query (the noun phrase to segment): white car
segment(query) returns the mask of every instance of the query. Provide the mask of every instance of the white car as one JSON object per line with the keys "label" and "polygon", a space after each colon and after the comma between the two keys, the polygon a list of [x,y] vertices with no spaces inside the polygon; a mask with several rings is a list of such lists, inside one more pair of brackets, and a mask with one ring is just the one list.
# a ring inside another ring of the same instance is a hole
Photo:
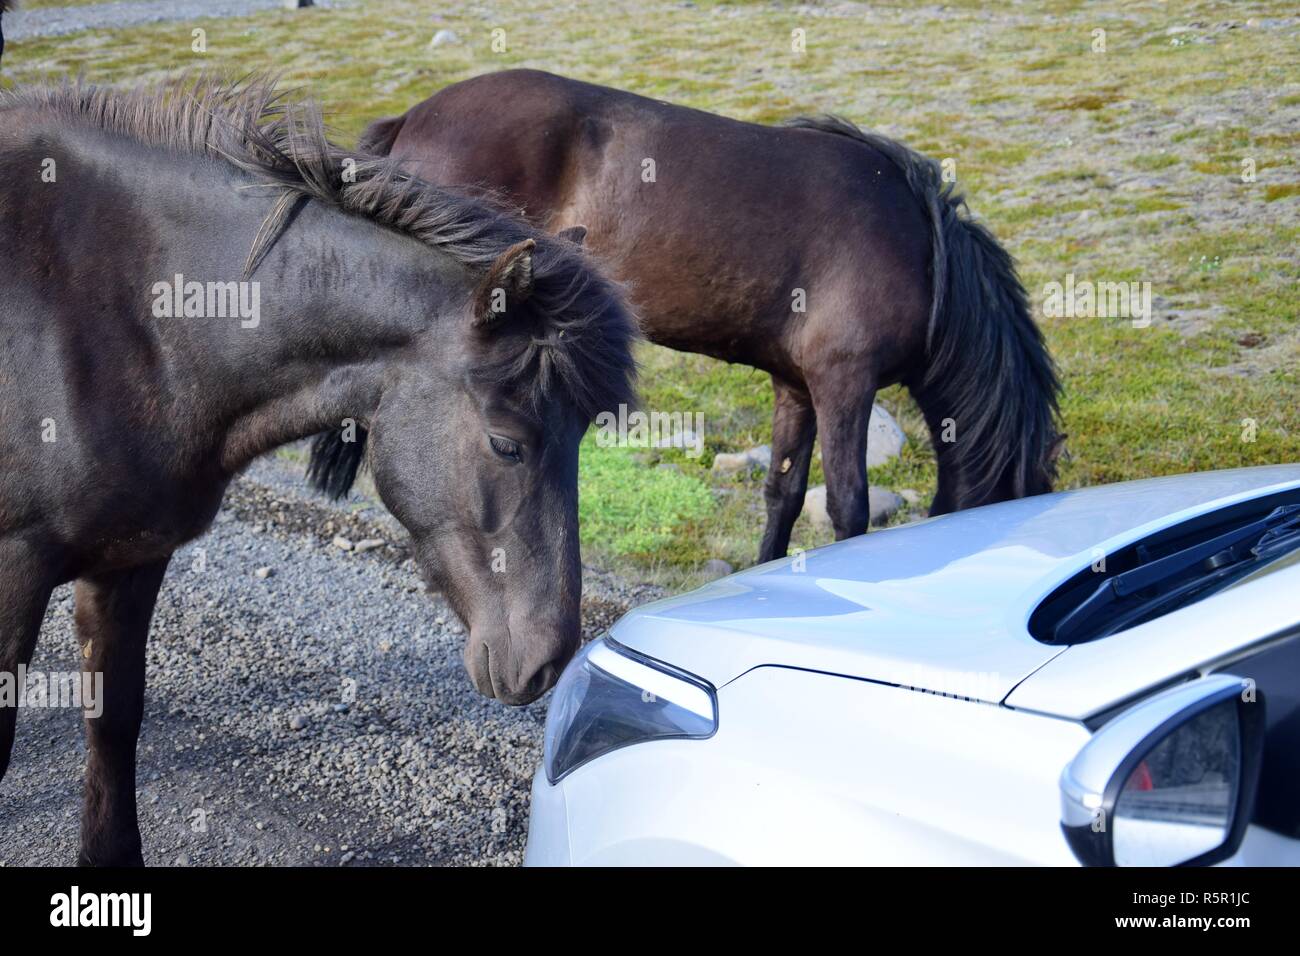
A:
{"label": "white car", "polygon": [[690,593],[634,610],[569,664],[550,702],[543,766],[535,776],[526,863],[533,865],[854,864],[1300,864],[1300,465],[1161,478],[1026,498],[873,533],[747,570]]}

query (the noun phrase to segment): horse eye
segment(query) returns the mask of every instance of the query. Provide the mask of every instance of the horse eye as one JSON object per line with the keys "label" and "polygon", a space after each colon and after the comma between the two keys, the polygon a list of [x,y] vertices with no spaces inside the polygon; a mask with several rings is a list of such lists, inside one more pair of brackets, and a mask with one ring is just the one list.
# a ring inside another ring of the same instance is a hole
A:
{"label": "horse eye", "polygon": [[515,462],[521,461],[521,453],[519,444],[512,440],[497,435],[489,434],[489,442],[494,452],[505,459]]}

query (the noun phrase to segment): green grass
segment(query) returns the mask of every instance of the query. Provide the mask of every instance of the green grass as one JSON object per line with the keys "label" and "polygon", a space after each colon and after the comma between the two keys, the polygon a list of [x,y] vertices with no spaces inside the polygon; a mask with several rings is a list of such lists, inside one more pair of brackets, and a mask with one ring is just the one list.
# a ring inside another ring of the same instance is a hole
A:
{"label": "green grass", "polygon": [[[1176,472],[1300,459],[1298,248],[1300,244],[1300,96],[1291,30],[1245,25],[1294,15],[1287,2],[1160,4],[1050,0],[1008,13],[1004,5],[960,0],[937,14],[904,7],[818,5],[815,16],[785,2],[609,0],[597,9],[560,0],[502,0],[489,6],[432,6],[419,0],[392,1],[12,42],[5,55],[5,75],[24,82],[78,72],[103,83],[154,80],[185,69],[276,70],[322,99],[345,142],[373,118],[400,112],[449,82],[515,65],[544,68],[753,121],[770,122],[798,113],[832,111],[885,131],[938,157],[953,157],[968,201],[1015,255],[1066,386],[1062,413],[1070,436],[1060,484],[1068,487]],[[714,454],[770,442],[771,393],[765,374],[648,346],[642,350],[644,408],[704,414],[706,450],[697,460],[674,451],[583,448],[581,470],[584,547],[593,559],[661,570],[671,582],[688,583],[701,561],[717,556],[740,566],[753,560],[763,522],[761,474],[719,478],[710,469]],[[1151,281],[1157,313],[1149,329],[1102,319],[1041,319],[1041,290],[1070,271],[1081,279]],[[905,393],[894,387],[881,395],[912,439],[900,460],[870,475],[875,483],[931,493],[936,475],[920,416]],[[826,541],[801,518],[794,543],[805,548]],[[430,49],[427,41],[442,27],[459,33],[460,44]],[[207,54],[191,52],[191,29],[206,29]],[[807,52],[789,49],[794,28],[806,29]],[[1092,53],[1092,30],[1106,29],[1106,53]],[[492,29],[506,30],[507,52],[492,52]],[[1256,182],[1240,180],[1246,158],[1254,163]],[[1243,420],[1255,421],[1254,441],[1243,441]],[[1193,32],[1169,35],[1168,27],[1194,24]]]}
{"label": "green grass", "polygon": [[683,524],[706,520],[715,505],[708,485],[699,479],[670,469],[647,467],[640,455],[630,449],[598,448],[590,434],[583,446],[580,459],[580,479],[582,491],[579,504],[582,543],[584,547],[605,550],[646,561],[660,559],[665,550],[681,543],[676,541]]}

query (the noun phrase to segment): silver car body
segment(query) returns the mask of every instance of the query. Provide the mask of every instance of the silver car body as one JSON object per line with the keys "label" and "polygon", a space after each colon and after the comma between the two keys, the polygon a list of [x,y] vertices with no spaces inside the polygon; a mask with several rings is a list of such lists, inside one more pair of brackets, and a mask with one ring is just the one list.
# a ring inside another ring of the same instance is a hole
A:
{"label": "silver car body", "polygon": [[[664,740],[635,745],[596,758],[552,786],[540,771],[534,783],[528,863],[863,863],[902,864],[1076,863],[1060,831],[1058,782],[1063,769],[1092,735],[1089,720],[1176,681],[1216,669],[1300,625],[1300,560],[1107,639],[1067,647],[1041,643],[1027,630],[1029,616],[1047,593],[1103,556],[1172,524],[1249,498],[1300,487],[1300,466],[1288,465],[1161,478],[1050,494],[966,511],[872,534],[757,567],[627,614],[610,633],[615,642],[708,680],[718,691],[719,728],[708,740]],[[1233,864],[1300,864],[1300,843],[1252,826]]]}

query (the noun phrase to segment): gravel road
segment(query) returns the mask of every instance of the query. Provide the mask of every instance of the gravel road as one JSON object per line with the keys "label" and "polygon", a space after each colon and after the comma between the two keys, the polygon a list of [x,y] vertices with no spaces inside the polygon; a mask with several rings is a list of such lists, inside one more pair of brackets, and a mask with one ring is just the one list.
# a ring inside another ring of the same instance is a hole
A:
{"label": "gravel road", "polygon": [[[356,495],[340,507],[328,505],[305,490],[298,466],[264,458],[234,484],[210,533],[175,555],[151,630],[145,722],[139,760],[140,817],[147,863],[154,865],[265,865],[518,864],[523,858],[530,778],[539,758],[546,701],[515,710],[476,694],[459,660],[464,631],[440,597],[426,594],[406,554],[402,529],[375,503]],[[75,863],[84,750],[79,710],[24,709],[12,764],[0,788],[0,866]],[[602,631],[628,607],[658,596],[659,592],[586,569],[583,630],[588,638]],[[72,630],[72,590],[68,586],[54,593],[32,669],[75,671],[79,666]],[[346,552],[333,541],[337,537],[379,546]]]}
{"label": "gravel road", "polygon": [[[146,24],[210,17],[236,17],[284,7],[282,0],[135,0],[135,2],[112,2],[64,7],[39,8],[30,10],[20,8],[4,15],[4,32],[6,40],[19,40],[35,37],[59,35],[94,29],[115,29]],[[316,5],[326,7],[332,5],[326,0],[316,0]]]}

